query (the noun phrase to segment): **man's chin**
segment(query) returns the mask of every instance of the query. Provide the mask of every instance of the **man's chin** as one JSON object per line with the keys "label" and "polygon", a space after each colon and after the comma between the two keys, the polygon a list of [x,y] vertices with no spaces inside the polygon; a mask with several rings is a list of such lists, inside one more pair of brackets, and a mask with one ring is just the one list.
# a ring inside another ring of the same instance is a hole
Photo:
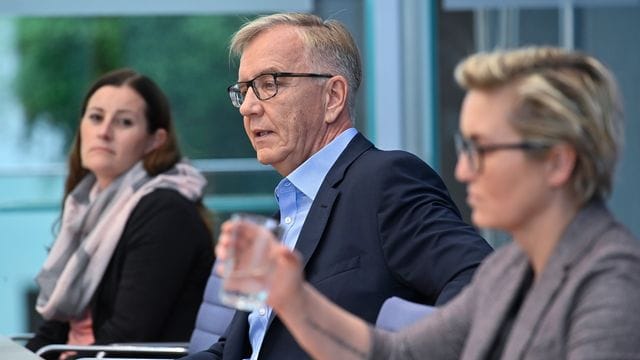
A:
{"label": "man's chin", "polygon": [[256,155],[257,161],[264,165],[270,165],[274,163],[274,159],[272,155],[273,154],[269,154],[264,151],[257,151]]}

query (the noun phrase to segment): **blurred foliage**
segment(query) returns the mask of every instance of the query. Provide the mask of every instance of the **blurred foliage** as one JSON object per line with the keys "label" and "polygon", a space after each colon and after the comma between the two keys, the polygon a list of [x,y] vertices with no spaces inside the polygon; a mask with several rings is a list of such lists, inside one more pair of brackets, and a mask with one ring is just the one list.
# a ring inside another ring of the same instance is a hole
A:
{"label": "blurred foliage", "polygon": [[[226,87],[237,80],[237,65],[229,62],[228,43],[232,35],[247,18],[234,16],[202,16],[144,17],[28,18],[23,18],[18,22],[17,39],[20,62],[15,85],[18,96],[23,105],[30,129],[37,121],[47,121],[63,131],[67,148],[73,139],[80,117],[80,106],[85,92],[100,75],[119,67],[130,67],[152,78],[166,93],[170,101],[181,149],[191,159],[217,158],[254,157],[255,153],[244,133],[241,116],[231,104],[226,91]],[[211,176],[207,193],[245,193],[260,189],[269,193],[279,177],[274,171],[260,176]]]}
{"label": "blurred foliage", "polygon": [[84,93],[95,79],[107,71],[121,67],[131,67],[155,80],[166,93],[170,100],[182,150],[190,158],[254,157],[254,153],[244,134],[240,114],[230,103],[225,88],[237,79],[237,67],[228,60],[228,40],[245,19],[234,16],[182,16],[178,17],[101,17],[73,18],[22,18],[18,23],[17,40],[20,63],[15,85],[18,96],[23,105],[29,126],[44,120],[63,130],[67,146],[72,140],[80,117],[79,110]]}

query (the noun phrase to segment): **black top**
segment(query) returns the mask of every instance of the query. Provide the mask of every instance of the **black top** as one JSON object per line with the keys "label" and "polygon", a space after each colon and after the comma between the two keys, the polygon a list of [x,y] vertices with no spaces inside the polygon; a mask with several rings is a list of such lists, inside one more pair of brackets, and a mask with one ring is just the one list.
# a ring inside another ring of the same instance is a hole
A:
{"label": "black top", "polygon": [[497,360],[502,358],[505,346],[510,335],[515,321],[518,315],[526,297],[533,283],[534,276],[533,269],[529,266],[522,283],[518,291],[515,295],[512,303],[499,330],[490,350],[487,356],[487,360]]}
{"label": "black top", "polygon": [[[212,237],[199,214],[197,206],[174,190],[158,189],[143,197],[132,212],[108,266],[91,303],[94,336],[97,344],[120,342],[188,341],[194,326],[196,316],[214,257]],[[45,345],[56,343],[66,343],[69,329],[68,322],[46,321],[26,346],[34,351]]]}

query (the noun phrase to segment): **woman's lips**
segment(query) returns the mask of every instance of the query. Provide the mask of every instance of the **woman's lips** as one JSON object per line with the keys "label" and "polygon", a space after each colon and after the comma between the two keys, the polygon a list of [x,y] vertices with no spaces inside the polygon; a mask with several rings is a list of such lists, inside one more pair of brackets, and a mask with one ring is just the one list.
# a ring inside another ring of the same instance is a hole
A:
{"label": "woman's lips", "polygon": [[97,147],[92,147],[90,150],[90,152],[95,152],[93,151],[101,152],[105,152],[111,154],[115,154],[115,151],[107,147],[95,146]]}

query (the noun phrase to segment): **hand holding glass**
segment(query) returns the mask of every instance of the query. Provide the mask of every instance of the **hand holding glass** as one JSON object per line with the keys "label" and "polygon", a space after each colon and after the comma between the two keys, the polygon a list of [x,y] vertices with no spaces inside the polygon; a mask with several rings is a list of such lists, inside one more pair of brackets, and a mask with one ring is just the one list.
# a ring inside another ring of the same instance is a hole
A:
{"label": "hand holding glass", "polygon": [[223,265],[223,281],[220,293],[220,298],[223,303],[241,310],[251,311],[264,306],[268,295],[266,280],[270,267],[269,253],[274,238],[278,241],[281,230],[278,223],[275,219],[255,214],[233,214],[230,220],[231,224],[225,224],[220,238],[221,246],[225,249],[224,256],[220,259]]}

